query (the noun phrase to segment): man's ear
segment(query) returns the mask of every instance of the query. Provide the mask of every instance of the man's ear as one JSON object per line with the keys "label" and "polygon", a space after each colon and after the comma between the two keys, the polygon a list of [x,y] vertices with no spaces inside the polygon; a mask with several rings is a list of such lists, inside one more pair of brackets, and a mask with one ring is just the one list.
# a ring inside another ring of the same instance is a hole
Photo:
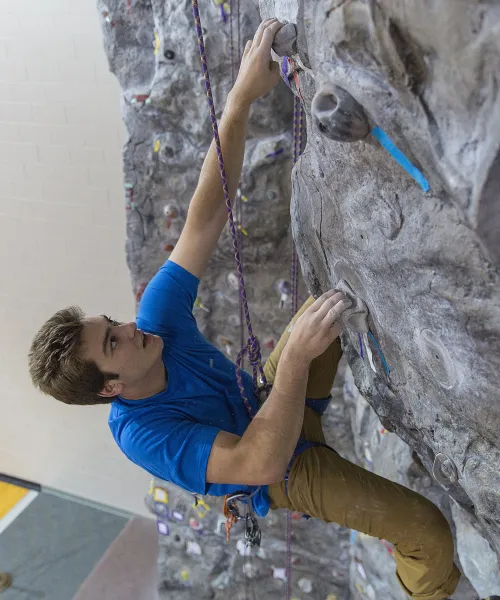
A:
{"label": "man's ear", "polygon": [[122,394],[124,388],[124,384],[115,379],[116,380],[111,380],[107,381],[105,385],[98,395],[102,397],[108,398],[120,395]]}

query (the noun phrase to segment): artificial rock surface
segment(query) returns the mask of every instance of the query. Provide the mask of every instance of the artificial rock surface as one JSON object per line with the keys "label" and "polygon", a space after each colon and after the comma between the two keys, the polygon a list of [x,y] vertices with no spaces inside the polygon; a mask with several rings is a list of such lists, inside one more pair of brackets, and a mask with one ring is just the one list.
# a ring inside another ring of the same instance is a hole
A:
{"label": "artificial rock surface", "polygon": [[[241,48],[263,18],[274,16],[291,23],[277,50],[290,55],[300,86],[290,77],[293,92],[301,95],[307,118],[307,147],[292,175],[292,226],[306,285],[315,295],[343,281],[369,310],[368,324],[391,370],[388,375],[371,337],[362,336],[365,352],[361,358],[358,334],[347,330],[342,340],[353,377],[347,376],[346,405],[338,399],[325,418],[326,437],[344,456],[430,496],[456,526],[459,561],[478,593],[499,593],[494,563],[500,552],[500,488],[498,435],[500,404],[494,378],[500,367],[500,250],[499,155],[500,104],[498,96],[500,6],[494,2],[468,3],[463,0],[429,0],[424,7],[409,0],[369,2],[356,0],[257,0],[241,4]],[[189,0],[97,1],[109,64],[122,86],[122,113],[130,136],[124,151],[125,207],[127,211],[127,258],[136,298],[177,241],[212,136]],[[289,303],[279,310],[280,282],[289,279],[290,245],[291,92],[282,84],[252,108],[242,181],[242,194],[248,201],[235,200],[235,216],[248,235],[241,235],[249,304],[265,358],[288,321]],[[216,504],[211,500],[202,535],[190,526],[170,520],[171,536],[161,536],[164,597],[224,597],[247,598],[253,584],[264,600],[285,592],[280,570],[284,565],[284,516],[275,514],[265,522],[262,557],[241,557],[235,541],[227,547],[217,529]],[[293,597],[326,599],[330,593],[339,597],[400,598],[389,551],[378,541],[356,536],[349,547],[349,533],[332,525],[295,521]],[[230,240],[226,230],[202,283],[195,312],[203,334],[234,359],[240,347],[240,313]],[[218,115],[235,74],[230,58],[236,56],[237,36],[234,22],[232,51],[229,21],[224,22],[220,6],[208,1],[199,3]],[[425,193],[369,132],[378,126],[423,174],[431,188]],[[351,429],[347,415],[368,410],[364,398],[376,412],[369,420],[378,433],[368,436],[353,416]],[[171,501],[190,506],[190,498],[170,487]],[[465,577],[456,598],[475,599]]]}

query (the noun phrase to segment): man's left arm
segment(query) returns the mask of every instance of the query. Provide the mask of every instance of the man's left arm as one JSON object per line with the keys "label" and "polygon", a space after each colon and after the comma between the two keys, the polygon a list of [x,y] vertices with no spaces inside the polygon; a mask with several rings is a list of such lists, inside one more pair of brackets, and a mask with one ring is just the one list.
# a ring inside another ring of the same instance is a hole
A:
{"label": "man's left arm", "polygon": [[[219,132],[230,198],[234,199],[240,178],[243,160],[248,117],[251,103],[268,92],[279,80],[279,68],[277,63],[271,61],[270,53],[275,34],[283,26],[275,18],[261,23],[252,41],[248,42],[245,48],[239,73],[235,84],[229,95],[219,127]],[[198,278],[203,275],[227,220],[227,209],[225,204],[216,148],[213,141],[202,168],[198,184],[188,209],[186,222],[179,240],[169,259]]]}

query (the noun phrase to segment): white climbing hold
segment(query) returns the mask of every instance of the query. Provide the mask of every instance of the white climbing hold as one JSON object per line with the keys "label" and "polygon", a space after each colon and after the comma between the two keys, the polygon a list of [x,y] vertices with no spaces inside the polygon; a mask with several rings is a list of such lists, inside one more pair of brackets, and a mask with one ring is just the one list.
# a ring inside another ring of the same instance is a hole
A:
{"label": "white climbing hold", "polygon": [[249,578],[253,578],[257,576],[258,574],[258,568],[255,564],[247,562],[243,565],[243,571],[245,576]]}
{"label": "white climbing hold", "polygon": [[377,373],[373,359],[373,357],[369,344],[368,340],[368,336],[367,334],[363,334],[362,336],[364,345],[370,366],[374,373]]}
{"label": "white climbing hold", "polygon": [[251,556],[251,547],[247,547],[245,543],[245,541],[240,539],[237,543],[236,547],[240,555],[244,557],[249,556]]}
{"label": "white climbing hold", "polygon": [[186,550],[187,554],[201,556],[202,554],[202,549],[200,545],[196,542],[188,541]]}
{"label": "white climbing hold", "polygon": [[357,563],[357,567],[358,571],[363,579],[367,580],[367,576],[364,568],[362,564],[361,563]]}
{"label": "white climbing hold", "polygon": [[301,590],[305,593],[311,593],[313,588],[312,581],[306,578],[303,578],[298,581],[298,585]]}
{"label": "white climbing hold", "polygon": [[286,569],[284,568],[280,568],[272,567],[273,571],[273,578],[276,579],[280,580],[285,581],[287,580],[286,573]]}

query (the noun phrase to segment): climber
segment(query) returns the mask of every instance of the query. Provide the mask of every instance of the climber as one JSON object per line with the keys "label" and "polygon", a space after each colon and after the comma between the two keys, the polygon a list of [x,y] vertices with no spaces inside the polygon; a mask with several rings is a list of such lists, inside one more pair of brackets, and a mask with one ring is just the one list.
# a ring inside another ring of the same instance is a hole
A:
{"label": "climber", "polygon": [[[265,365],[265,374],[275,387],[260,407],[250,375],[242,374],[246,395],[256,416],[251,421],[239,394],[234,365],[203,337],[192,314],[199,283],[227,220],[215,149],[213,143],[204,163],[181,236],[171,256],[145,289],[135,323],[120,323],[106,316],[86,317],[76,306],[61,310],[45,323],[32,342],[29,360],[32,380],[39,389],[65,403],[78,405],[111,404],[109,427],[124,455],[156,477],[167,480],[192,493],[221,496],[238,491],[253,493],[252,502],[255,512],[262,517],[271,509],[284,507],[385,539],[394,543],[397,575],[404,590],[415,599],[438,600],[453,592],[460,574],[453,563],[453,542],[448,524],[438,509],[422,496],[346,461],[326,445],[321,423],[341,354],[339,317],[351,305],[344,294],[332,289],[316,299],[310,298],[294,318]],[[248,115],[251,103],[271,90],[279,81],[278,65],[270,61],[271,44],[281,25],[277,20],[265,20],[246,46],[236,82],[229,95],[219,128],[230,194],[234,198],[241,172]]]}

